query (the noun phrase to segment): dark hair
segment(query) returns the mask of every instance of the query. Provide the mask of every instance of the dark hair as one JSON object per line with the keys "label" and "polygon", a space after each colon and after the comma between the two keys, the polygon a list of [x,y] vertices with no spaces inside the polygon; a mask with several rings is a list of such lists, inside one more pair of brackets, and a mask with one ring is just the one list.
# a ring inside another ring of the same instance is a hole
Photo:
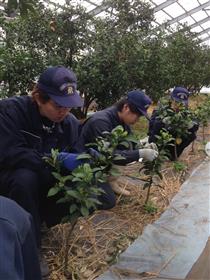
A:
{"label": "dark hair", "polygon": [[37,94],[38,94],[39,98],[41,102],[41,103],[45,104],[46,103],[50,100],[50,97],[45,93],[39,89],[38,88],[35,84],[34,90],[33,88],[31,95],[32,95],[33,102],[34,101],[35,101],[34,95]]}
{"label": "dark hair", "polygon": [[141,115],[141,114],[135,105],[126,98],[124,98],[122,99],[115,104],[115,106],[117,109],[117,111],[121,112],[125,104],[127,104],[128,105],[131,112],[136,114]]}

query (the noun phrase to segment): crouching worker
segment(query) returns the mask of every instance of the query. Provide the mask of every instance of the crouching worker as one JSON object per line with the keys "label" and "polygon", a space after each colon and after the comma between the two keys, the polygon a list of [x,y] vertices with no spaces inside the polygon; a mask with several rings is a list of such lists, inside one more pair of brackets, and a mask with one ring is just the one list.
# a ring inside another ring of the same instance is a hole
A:
{"label": "crouching worker", "polygon": [[41,280],[41,273],[39,263],[38,252],[36,244],[35,235],[33,225],[33,221],[31,215],[28,213],[17,204],[13,201],[4,197],[0,196],[0,279],[11,280]]}
{"label": "crouching worker", "polygon": [[[32,216],[34,224],[37,248],[40,248],[41,241],[40,226],[44,220],[49,227],[60,222],[61,217],[65,216],[63,206],[55,203],[56,201],[47,197],[48,190],[54,185],[54,179],[48,164],[44,161],[43,156],[50,153],[52,148],[61,151],[70,151],[74,152],[74,147],[78,140],[79,122],[70,112],[72,107],[81,107],[83,103],[76,90],[76,76],[71,70],[62,66],[48,67],[41,75],[36,86],[33,90],[31,96],[17,96],[5,99],[0,101],[0,163],[0,194],[14,200]],[[46,270],[41,274],[47,274]]]}
{"label": "crouching worker", "polygon": [[156,143],[157,141],[156,136],[160,136],[160,131],[163,129],[170,133],[174,139],[173,145],[167,147],[169,154],[169,159],[174,160],[181,155],[185,148],[196,139],[196,133],[199,127],[197,120],[191,118],[193,118],[188,110],[188,104],[189,92],[186,88],[180,87],[175,87],[170,96],[170,100],[167,101],[166,104],[159,103],[158,107],[153,112],[150,120],[148,133],[149,137],[148,141]]}
{"label": "crouching worker", "polygon": [[[120,125],[130,134],[132,133],[130,125],[134,124],[138,121],[141,116],[148,118],[147,110],[151,103],[150,98],[141,91],[137,90],[132,91],[128,92],[127,96],[111,107],[97,112],[85,121],[82,127],[78,145],[83,151],[86,144],[95,143],[97,136],[103,136],[104,131],[111,132],[115,128]],[[118,162],[119,165],[124,165],[132,162],[137,161],[141,158],[145,160],[152,161],[158,156],[158,152],[154,149],[150,147],[145,148],[141,149],[135,149],[131,143],[130,147],[126,149],[125,147],[118,147],[115,153],[121,155],[125,158]],[[109,183],[104,184],[106,189],[112,197],[114,207],[115,201],[115,196],[114,192]],[[116,190],[115,186],[113,190]]]}

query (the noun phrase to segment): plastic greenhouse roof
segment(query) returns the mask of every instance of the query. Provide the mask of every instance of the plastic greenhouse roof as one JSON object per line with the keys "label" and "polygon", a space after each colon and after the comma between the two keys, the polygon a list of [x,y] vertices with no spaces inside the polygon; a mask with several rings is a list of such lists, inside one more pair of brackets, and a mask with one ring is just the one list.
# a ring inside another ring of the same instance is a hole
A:
{"label": "plastic greenhouse roof", "polygon": [[[149,2],[154,10],[155,21],[153,25],[156,26],[161,26],[165,27],[169,26],[173,28],[179,23],[186,24],[190,27],[192,31],[197,33],[197,36],[201,39],[204,44],[210,45],[210,1],[206,0],[148,0],[144,0],[145,2]],[[103,5],[103,0],[41,0],[50,7],[56,6],[60,9],[62,9],[66,2],[70,2],[72,4],[80,4],[85,7],[87,11],[95,16],[102,16],[109,12],[109,7]]]}
{"label": "plastic greenhouse roof", "polygon": [[[153,25],[156,26],[161,26],[165,27],[169,26],[173,28],[179,23],[186,24],[190,27],[192,31],[197,33],[197,36],[201,39],[204,44],[210,45],[210,1],[204,0],[149,0],[145,0],[145,2],[149,2],[154,10],[155,21]],[[93,14],[95,16],[102,16],[108,12],[109,12],[109,7],[102,5],[103,0],[74,0],[70,2],[73,4],[80,4],[86,8],[88,12]],[[50,5],[60,5],[60,9],[66,2],[66,0],[43,0]]]}

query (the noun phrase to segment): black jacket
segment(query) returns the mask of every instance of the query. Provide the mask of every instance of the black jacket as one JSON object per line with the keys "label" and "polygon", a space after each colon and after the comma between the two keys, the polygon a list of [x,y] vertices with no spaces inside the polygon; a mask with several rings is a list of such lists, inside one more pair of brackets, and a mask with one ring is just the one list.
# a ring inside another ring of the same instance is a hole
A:
{"label": "black jacket", "polygon": [[[103,131],[111,132],[116,126],[121,125],[127,133],[131,133],[131,130],[129,126],[121,122],[121,121],[118,116],[117,112],[117,108],[113,106],[113,107],[108,108],[101,111],[96,112],[95,114],[86,120],[82,127],[79,139],[78,146],[80,150],[84,150],[85,144],[92,143],[94,143],[96,138],[99,136],[103,136]],[[139,151],[137,150],[117,150],[116,152],[117,154],[121,154],[126,159],[119,162],[117,163],[122,164],[126,164],[139,159]]]}
{"label": "black jacket", "polygon": [[63,122],[59,124],[55,124],[40,115],[38,108],[35,102],[33,102],[30,96],[23,96],[19,97],[14,97],[6,99],[0,101],[0,170],[10,169],[25,168],[40,172],[47,166],[42,158],[46,153],[50,153],[51,149],[56,148],[62,151],[65,150],[74,151],[75,145],[78,139],[79,121],[71,114],[68,115]]}

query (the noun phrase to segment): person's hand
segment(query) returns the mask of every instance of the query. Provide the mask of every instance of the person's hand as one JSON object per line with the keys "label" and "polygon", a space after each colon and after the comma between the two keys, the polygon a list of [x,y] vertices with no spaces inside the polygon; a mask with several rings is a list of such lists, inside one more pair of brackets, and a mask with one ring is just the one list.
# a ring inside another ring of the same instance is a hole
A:
{"label": "person's hand", "polygon": [[152,149],[156,151],[158,151],[158,149],[157,145],[153,142],[145,144],[144,148]]}
{"label": "person's hand", "polygon": [[152,142],[150,144],[148,141],[149,137],[148,136],[144,138],[139,140],[139,144],[142,145],[139,147],[152,149],[158,151],[158,148],[156,144]]}
{"label": "person's hand", "polygon": [[149,137],[148,136],[144,138],[139,140],[139,144],[142,146],[146,146],[144,145],[148,144],[148,139]]}
{"label": "person's hand", "polygon": [[76,168],[84,162],[82,160],[78,160],[77,157],[81,154],[75,153],[70,153],[64,152],[60,152],[57,157],[58,161],[60,161],[63,167],[64,167],[70,171],[72,171]]}
{"label": "person's hand", "polygon": [[147,161],[152,161],[157,158],[157,157],[159,153],[155,150],[148,148],[144,148],[146,149],[139,149],[139,157],[142,158]]}

